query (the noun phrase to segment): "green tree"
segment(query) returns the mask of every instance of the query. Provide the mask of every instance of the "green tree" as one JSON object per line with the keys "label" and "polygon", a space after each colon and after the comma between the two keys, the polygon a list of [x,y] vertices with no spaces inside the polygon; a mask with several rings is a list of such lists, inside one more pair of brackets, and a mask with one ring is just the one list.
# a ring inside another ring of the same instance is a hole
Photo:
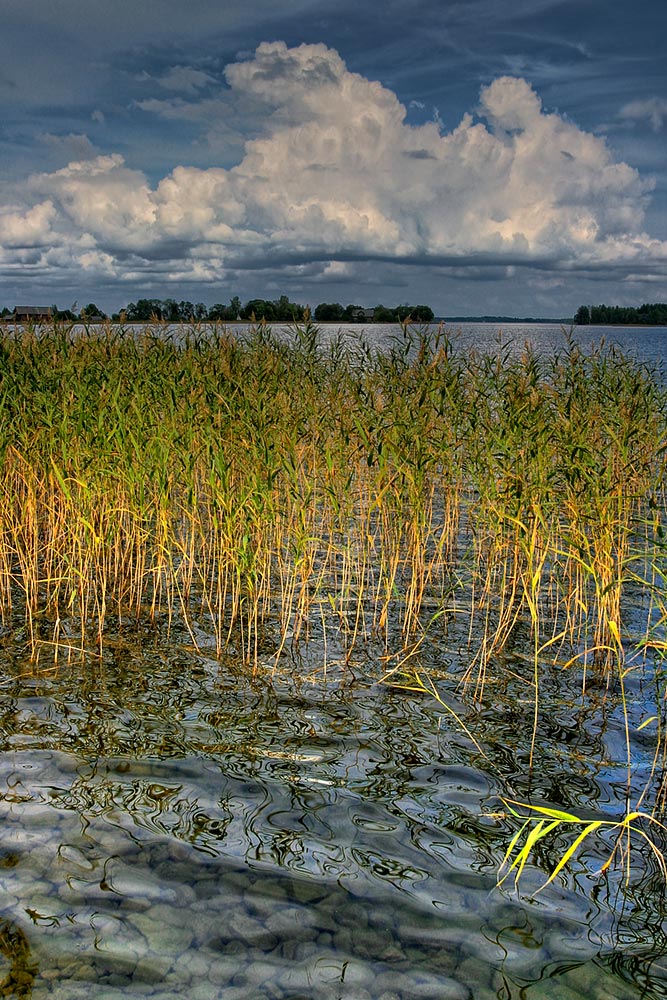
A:
{"label": "green tree", "polygon": [[136,303],[131,302],[126,306],[125,313],[128,322],[149,322],[163,319],[163,303],[158,299],[139,299]]}
{"label": "green tree", "polygon": [[229,305],[218,303],[214,305],[208,310],[207,317],[210,321],[224,322],[237,320],[242,311],[241,299],[237,296],[233,296],[230,301]]}
{"label": "green tree", "polygon": [[394,310],[388,308],[381,304],[379,304],[374,308],[373,318],[373,322],[378,323],[392,323],[396,321],[396,314]]}
{"label": "green tree", "polygon": [[208,319],[213,322],[218,322],[228,320],[228,307],[220,303],[216,303],[208,309]]}
{"label": "green tree", "polygon": [[429,323],[433,321],[435,317],[432,309],[426,305],[419,305],[412,307],[411,316],[416,322],[425,323]]}
{"label": "green tree", "polygon": [[339,303],[321,303],[316,306],[314,313],[314,319],[318,322],[334,322],[344,320],[344,311],[343,306]]}
{"label": "green tree", "polygon": [[242,319],[250,320],[254,319],[258,321],[264,320],[268,321],[275,320],[274,303],[270,301],[262,299],[252,299],[247,302],[241,312]]}
{"label": "green tree", "polygon": [[90,303],[82,308],[79,314],[81,319],[85,321],[94,318],[107,318],[105,313],[100,309],[99,309],[95,303]]}

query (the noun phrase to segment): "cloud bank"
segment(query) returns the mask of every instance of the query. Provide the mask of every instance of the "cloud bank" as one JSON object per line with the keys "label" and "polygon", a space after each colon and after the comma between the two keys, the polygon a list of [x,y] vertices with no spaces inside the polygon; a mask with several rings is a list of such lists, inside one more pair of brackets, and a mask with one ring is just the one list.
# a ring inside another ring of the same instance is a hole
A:
{"label": "cloud bank", "polygon": [[651,270],[667,259],[667,246],[643,232],[644,214],[652,184],[627,164],[616,161],[605,140],[584,131],[557,113],[547,113],[528,81],[503,75],[481,90],[479,104],[445,135],[437,121],[417,126],[407,124],[407,110],[389,88],[348,70],[338,53],[322,44],[289,48],[282,42],[262,43],[251,58],[226,67],[226,88],[209,76],[178,64],[162,78],[162,84],[186,96],[147,102],[136,113],[181,117],[214,130],[212,117],[238,105],[255,108],[254,135],[246,140],[241,161],[231,168],[178,166],[154,184],[116,153],[76,159],[54,172],[31,175],[0,207],[0,268],[6,275],[22,269],[69,279],[76,273],[124,284],[159,274],[162,282],[218,282],[243,269],[317,266],[325,281],[336,261],[378,260],[454,267],[520,265],[557,270],[617,269],[628,274]]}

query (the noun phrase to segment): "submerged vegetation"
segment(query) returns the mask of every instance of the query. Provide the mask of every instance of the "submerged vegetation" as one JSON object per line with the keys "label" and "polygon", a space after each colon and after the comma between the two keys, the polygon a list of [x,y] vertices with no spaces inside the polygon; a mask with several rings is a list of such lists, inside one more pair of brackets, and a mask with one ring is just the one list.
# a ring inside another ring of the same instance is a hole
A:
{"label": "submerged vegetation", "polygon": [[[340,337],[323,342],[316,327],[306,321],[285,338],[261,324],[237,337],[221,326],[193,327],[174,339],[158,326],[139,333],[108,325],[86,332],[61,326],[4,333],[0,346],[1,399],[0,602],[6,635],[26,643],[33,658],[95,653],[109,634],[141,620],[187,630],[192,644],[263,670],[300,655],[311,669],[343,668],[370,649],[394,683],[437,691],[416,665],[428,644],[457,646],[458,682],[475,699],[504,672],[521,672],[537,720],[545,671],[579,669],[582,689],[591,682],[613,688],[625,706],[627,678],[640,668],[653,689],[654,714],[640,721],[654,734],[653,789],[656,809],[665,799],[664,655],[667,648],[667,542],[664,526],[665,387],[660,372],[612,349],[581,350],[571,338],[549,357],[500,342],[494,354],[460,353],[444,332],[408,328],[391,349],[380,353]],[[548,829],[545,821],[523,847],[515,872]],[[641,812],[639,801],[618,825],[624,835]],[[578,817],[563,811],[551,821],[575,822]]]}

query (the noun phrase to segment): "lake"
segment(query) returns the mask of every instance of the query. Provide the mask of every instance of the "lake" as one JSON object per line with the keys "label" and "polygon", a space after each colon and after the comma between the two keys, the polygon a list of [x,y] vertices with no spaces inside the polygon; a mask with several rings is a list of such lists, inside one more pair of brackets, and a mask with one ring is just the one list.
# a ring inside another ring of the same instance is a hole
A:
{"label": "lake", "polygon": [[[539,353],[550,353],[564,345],[566,336],[572,329],[574,338],[584,349],[603,342],[609,345],[614,345],[644,361],[662,361],[667,359],[667,327],[651,327],[590,326],[571,328],[563,324],[489,323],[449,323],[445,320],[443,328],[453,341],[455,348],[466,349],[474,348],[482,352],[497,350],[498,343],[511,343],[520,351],[527,342]],[[400,338],[400,326],[379,324],[353,325],[341,328],[338,324],[321,324],[321,330],[331,333],[341,329],[353,340],[363,336],[372,346],[382,348]]]}
{"label": "lake", "polygon": [[[521,350],[527,341],[538,352],[550,353],[564,345],[566,336],[571,330],[577,343],[586,349],[602,342],[615,346],[645,361],[663,361],[667,356],[667,326],[587,326],[571,327],[557,323],[508,323],[452,322],[444,321],[441,327],[453,341],[454,345],[466,349],[473,347],[481,351],[494,351],[500,342],[514,344],[516,350]],[[316,323],[324,343],[340,332],[354,344],[362,339],[373,348],[385,349],[401,339],[401,327],[396,324],[352,324],[347,326],[336,323]],[[182,334],[183,326],[165,324],[154,328],[178,338]],[[242,332],[249,329],[249,323],[230,323],[228,328],[234,332]],[[140,331],[146,329],[145,324],[126,324],[125,328]],[[278,324],[269,324],[273,329],[289,332],[289,327]],[[437,330],[440,324],[432,324],[430,330]]]}
{"label": "lake", "polygon": [[[442,697],[381,683],[387,664],[372,643],[345,663],[330,657],[326,671],[317,669],[317,649],[303,660],[297,650],[272,670],[247,671],[232,654],[215,657],[205,639],[172,622],[169,638],[159,622],[112,630],[101,656],[32,664],[7,627],[0,629],[0,886],[0,995],[64,1000],[153,997],[158,1000],[619,1000],[667,997],[665,885],[650,846],[639,841],[628,861],[630,880],[619,867],[600,872],[615,842],[611,835],[589,840],[549,886],[541,887],[571,839],[536,852],[515,888],[513,876],[498,886],[499,868],[519,825],[503,801],[508,798],[566,809],[590,820],[623,816],[629,794],[642,788],[655,767],[653,730],[643,726],[650,697],[646,676],[630,671],[623,693],[595,681],[583,697],[579,674],[554,667],[542,680],[540,719],[533,739],[533,704],[523,675],[530,637],[521,627],[507,652],[503,682],[490,683],[476,700],[447,679],[464,658],[469,631],[453,625],[441,642],[425,647],[419,661]],[[645,360],[662,364],[666,356],[667,328],[589,328],[574,332],[583,347],[604,339]],[[564,342],[561,326],[504,326],[518,350],[527,339],[541,352]],[[494,350],[497,326],[465,324],[455,340],[461,349]],[[386,345],[401,329],[370,325],[349,330],[373,346]],[[627,777],[625,718],[630,724],[633,772]]]}

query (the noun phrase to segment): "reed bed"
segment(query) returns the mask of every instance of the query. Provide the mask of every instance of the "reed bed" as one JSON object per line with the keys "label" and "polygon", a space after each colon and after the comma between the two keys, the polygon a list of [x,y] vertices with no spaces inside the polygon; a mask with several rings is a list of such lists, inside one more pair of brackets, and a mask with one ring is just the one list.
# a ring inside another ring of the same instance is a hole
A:
{"label": "reed bed", "polygon": [[[481,701],[486,686],[517,677],[533,705],[533,747],[545,680],[553,685],[554,667],[575,670],[583,688],[612,689],[624,719],[628,772],[626,817],[612,826],[627,838],[641,819],[663,835],[657,816],[667,803],[667,555],[665,473],[667,390],[662,371],[602,345],[584,353],[570,336],[548,357],[501,341],[492,353],[461,352],[446,331],[410,328],[389,349],[377,352],[339,337],[326,342],[306,320],[286,335],[260,325],[238,336],[221,326],[194,327],[175,337],[159,325],[139,331],[110,325],[90,331],[59,326],[0,333],[0,608],[3,644],[24,645],[32,659],[98,655],[120,632],[150,621],[164,638],[173,630],[209,654],[228,655],[255,671],[301,657],[310,669],[347,668],[352,659],[369,653],[391,681],[432,694],[454,715],[419,662],[422,651],[433,649],[470,696]],[[535,843],[560,823],[582,830],[549,877],[554,878],[582,840],[607,822],[581,820],[573,813],[523,804],[525,843],[512,839],[506,864],[518,877]],[[633,787],[631,727],[653,729],[653,771],[641,790]],[[628,676],[641,669],[640,717],[627,700]],[[454,716],[474,748],[487,757],[464,718]],[[652,812],[641,810],[652,795]]]}
{"label": "reed bed", "polygon": [[26,637],[31,652],[93,649],[118,622],[147,619],[187,627],[195,643],[212,643],[218,656],[230,648],[248,664],[277,661],[313,639],[319,657],[348,659],[368,642],[400,657],[427,636],[442,640],[450,627],[467,634],[466,681],[480,691],[502,655],[526,633],[537,692],[539,663],[558,660],[604,674],[640,647],[662,656],[666,615],[664,509],[665,390],[660,372],[608,348],[583,353],[570,338],[548,358],[505,344],[489,355],[459,352],[445,333],[409,328],[390,350],[377,353],[338,338],[325,344],[307,321],[286,338],[261,325],[239,337],[221,327],[193,328],[175,340],[158,326],[139,333],[114,326],[87,332],[60,327],[4,333],[0,342],[0,607],[6,629]]}

